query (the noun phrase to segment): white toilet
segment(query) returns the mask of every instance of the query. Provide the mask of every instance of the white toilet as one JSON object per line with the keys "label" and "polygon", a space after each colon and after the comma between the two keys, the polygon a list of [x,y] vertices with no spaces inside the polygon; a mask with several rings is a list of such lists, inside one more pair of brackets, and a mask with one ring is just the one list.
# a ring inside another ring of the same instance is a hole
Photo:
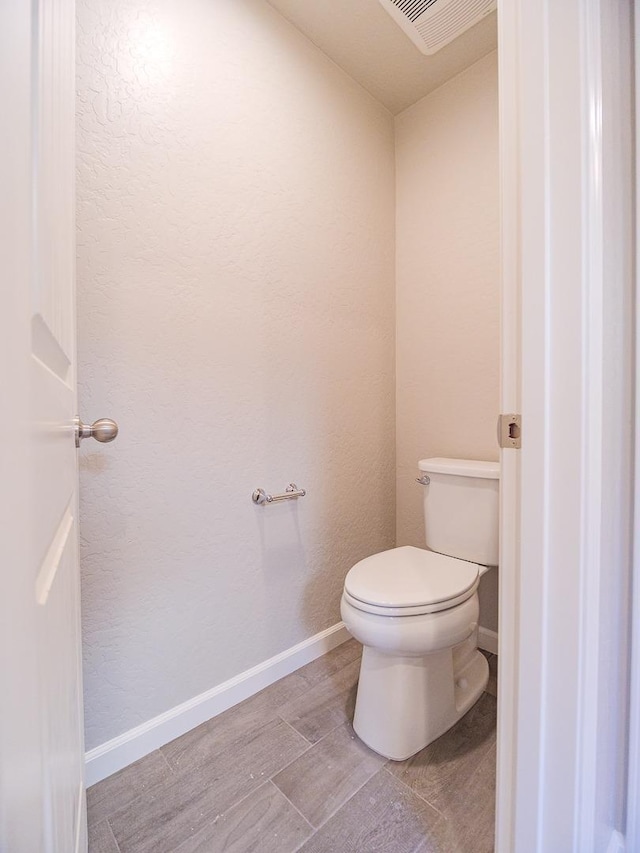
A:
{"label": "white toilet", "polygon": [[341,605],[342,619],[352,635],[364,646],[353,727],[360,738],[378,754],[401,761],[421,750],[455,724],[480,697],[488,681],[488,662],[477,649],[478,600],[477,589],[481,575],[498,564],[498,515],[499,463],[433,457],[419,462],[424,491],[425,540],[429,550],[406,546],[378,553],[359,562],[347,573]]}

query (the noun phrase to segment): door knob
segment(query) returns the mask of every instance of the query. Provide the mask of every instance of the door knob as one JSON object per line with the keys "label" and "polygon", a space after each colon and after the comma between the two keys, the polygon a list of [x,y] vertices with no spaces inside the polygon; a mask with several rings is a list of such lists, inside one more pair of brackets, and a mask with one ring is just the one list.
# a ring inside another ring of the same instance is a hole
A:
{"label": "door knob", "polygon": [[75,431],[75,441],[76,447],[79,447],[82,439],[91,437],[100,442],[105,443],[113,441],[118,436],[118,426],[116,422],[108,418],[104,418],[97,420],[91,425],[85,425],[78,416],[74,419]]}

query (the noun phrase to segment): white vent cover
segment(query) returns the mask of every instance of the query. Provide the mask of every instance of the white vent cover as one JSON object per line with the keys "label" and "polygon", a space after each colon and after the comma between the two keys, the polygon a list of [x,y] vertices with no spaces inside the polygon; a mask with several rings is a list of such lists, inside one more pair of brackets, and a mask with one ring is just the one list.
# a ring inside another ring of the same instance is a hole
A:
{"label": "white vent cover", "polygon": [[497,0],[379,0],[383,6],[420,50],[423,54],[433,54],[452,41],[496,8]]}

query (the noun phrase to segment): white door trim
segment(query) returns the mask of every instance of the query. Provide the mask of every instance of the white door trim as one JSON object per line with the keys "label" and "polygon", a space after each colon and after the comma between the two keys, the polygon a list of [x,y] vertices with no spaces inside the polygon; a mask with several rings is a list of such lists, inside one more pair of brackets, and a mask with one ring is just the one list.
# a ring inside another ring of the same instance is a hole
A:
{"label": "white door trim", "polygon": [[[638,296],[638,276],[640,269],[640,133],[636,127],[635,149],[636,179],[635,185],[636,243],[635,261],[636,265],[636,309],[635,318],[636,340],[635,366],[636,386],[635,411],[635,449],[634,525],[631,630],[631,675],[629,727],[629,754],[626,838],[629,851],[640,850],[640,394],[637,389],[640,376],[640,300]],[[635,0],[635,34],[636,116],[640,116],[640,0]]]}
{"label": "white door trim", "polygon": [[608,454],[627,459],[630,455],[621,418],[619,434],[604,431],[604,414],[609,396],[603,364],[619,354],[631,363],[631,352],[612,345],[603,322],[603,310],[618,311],[626,293],[611,284],[627,287],[621,259],[632,236],[622,213],[620,237],[607,219],[624,203],[626,190],[617,171],[609,178],[603,198],[603,162],[611,163],[615,151],[602,126],[603,96],[608,93],[607,122],[624,121],[620,106],[610,95],[622,68],[609,61],[605,82],[600,60],[624,49],[622,28],[630,3],[608,4],[601,0],[529,1],[505,0],[499,4],[499,35],[502,191],[503,411],[522,411],[523,448],[502,451],[502,494],[500,600],[500,671],[496,845],[498,853],[551,850],[601,850],[618,827],[596,819],[597,774],[603,748],[601,697],[600,647],[621,661],[627,652],[626,638],[608,623],[602,579],[612,571],[605,555],[624,550],[624,524],[603,526],[603,500],[610,512],[631,513],[623,494],[611,494]]}
{"label": "white door trim", "polygon": [[[509,2],[501,2],[498,11],[500,151],[501,240],[501,412],[521,412],[520,385],[520,349],[519,220],[516,214],[519,203],[518,100],[517,5]],[[517,738],[518,648],[519,554],[518,550],[519,534],[520,455],[517,450],[501,451],[500,528],[498,697],[499,725],[497,748],[496,838],[496,850],[505,853],[513,849],[515,799],[513,795],[517,771]]]}

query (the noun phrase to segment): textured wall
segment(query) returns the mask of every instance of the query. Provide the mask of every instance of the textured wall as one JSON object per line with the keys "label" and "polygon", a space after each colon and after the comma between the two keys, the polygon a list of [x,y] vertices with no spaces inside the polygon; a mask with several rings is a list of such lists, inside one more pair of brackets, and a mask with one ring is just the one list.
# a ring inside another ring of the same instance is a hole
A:
{"label": "textured wall", "polygon": [[[118,419],[122,431],[114,446],[84,445],[81,452],[81,512],[87,748],[93,747],[337,622],[343,577],[355,560],[394,544],[394,184],[393,123],[389,114],[267,5],[257,0],[78,0],[78,283],[80,411],[85,420],[105,415]],[[279,491],[290,479],[309,490],[298,504],[256,509],[249,500],[255,486]]]}
{"label": "textured wall", "polygon": [[[419,458],[442,456],[496,460],[499,454],[496,438],[496,419],[499,409],[499,239],[498,78],[496,53],[491,54],[396,117],[397,231],[397,544],[424,545],[421,490],[414,481]],[[492,573],[483,580],[481,623],[496,629],[497,587]]]}

